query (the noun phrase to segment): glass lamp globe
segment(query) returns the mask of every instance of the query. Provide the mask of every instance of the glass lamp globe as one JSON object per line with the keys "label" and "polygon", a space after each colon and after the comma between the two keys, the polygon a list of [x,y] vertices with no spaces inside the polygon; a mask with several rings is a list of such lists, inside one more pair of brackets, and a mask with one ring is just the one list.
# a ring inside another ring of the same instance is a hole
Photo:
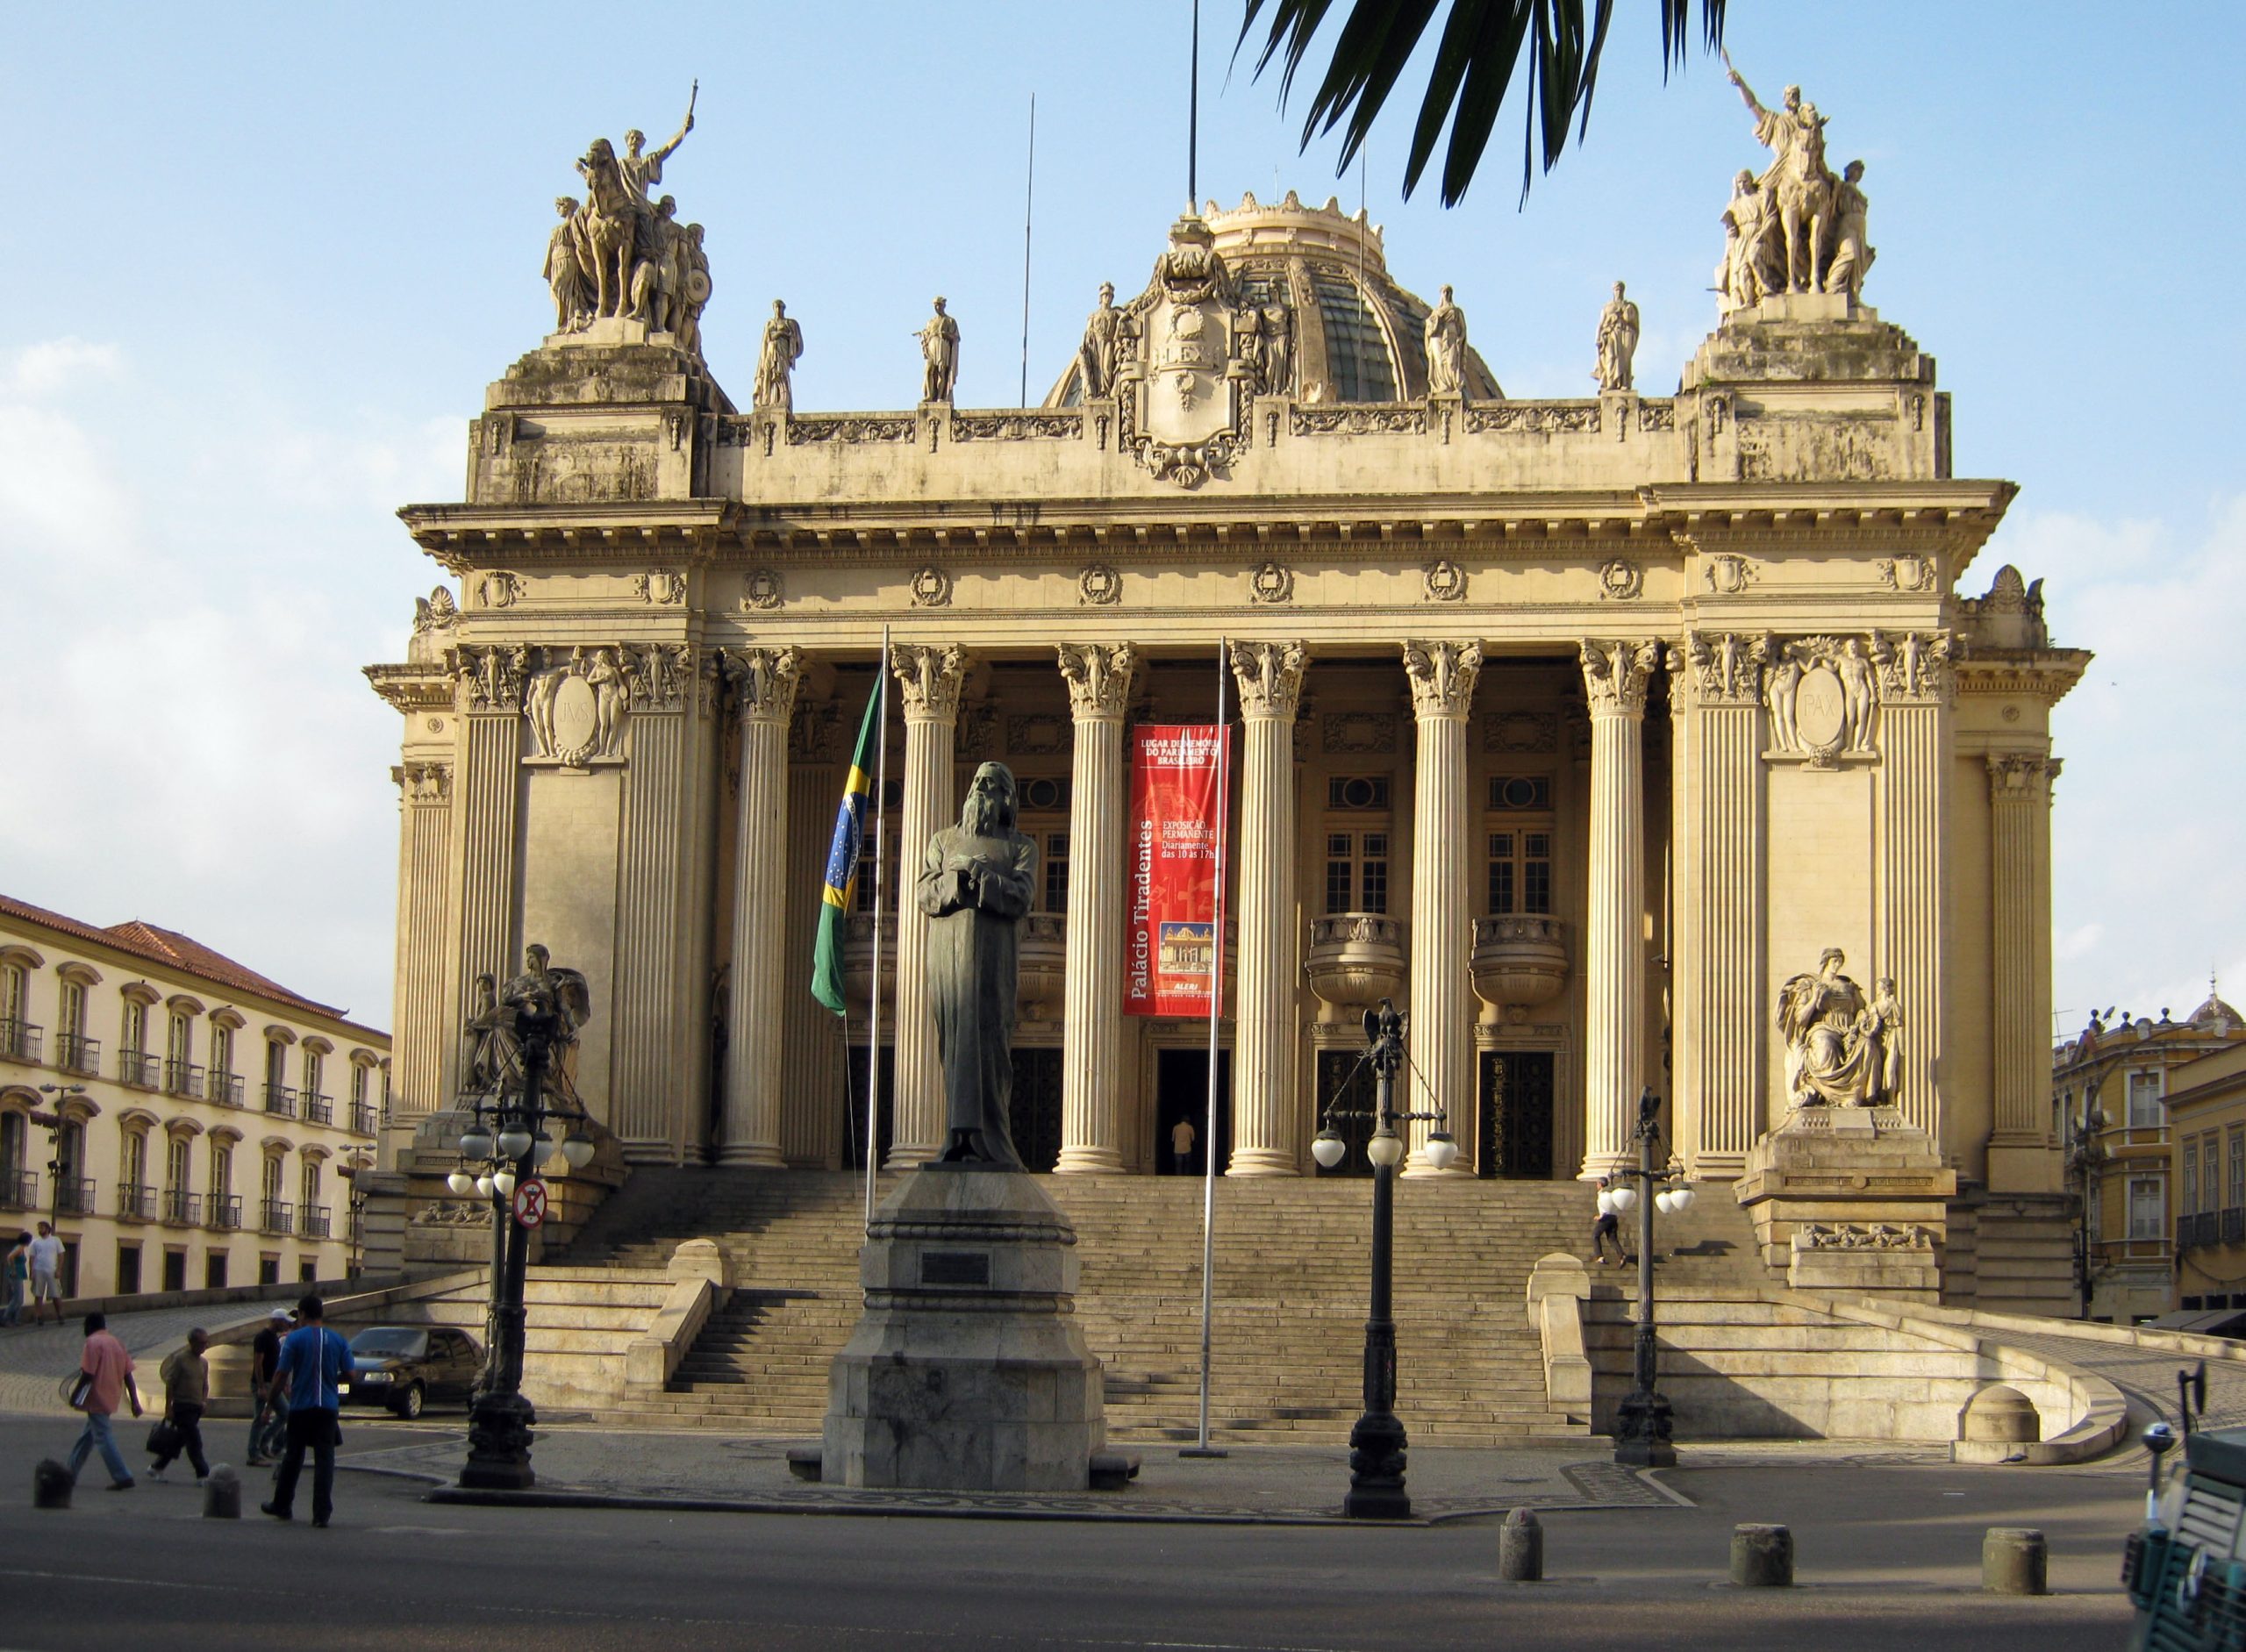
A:
{"label": "glass lamp globe", "polygon": [[1673,1196],[1669,1191],[1663,1190],[1655,1194],[1655,1205],[1657,1211],[1663,1214],[1669,1213],[1673,1206]]}
{"label": "glass lamp globe", "polygon": [[494,1188],[501,1198],[511,1199],[517,1185],[517,1177],[512,1171],[504,1169],[496,1173],[492,1178]]}
{"label": "glass lamp globe", "polygon": [[561,1149],[563,1157],[571,1169],[582,1169],[590,1162],[596,1152],[596,1146],[590,1135],[580,1132],[572,1134],[563,1141]]}
{"label": "glass lamp globe", "polygon": [[520,1123],[511,1123],[501,1131],[497,1138],[497,1144],[501,1155],[511,1162],[521,1159],[531,1148],[533,1139],[530,1131]]}
{"label": "glass lamp globe", "polygon": [[1694,1191],[1688,1185],[1680,1185],[1672,1191],[1670,1207],[1673,1212],[1681,1214],[1691,1207],[1696,1197]]}
{"label": "glass lamp globe", "polygon": [[1375,1134],[1367,1144],[1367,1155],[1377,1168],[1393,1168],[1403,1158],[1404,1146],[1402,1139],[1391,1132],[1384,1130]]}
{"label": "glass lamp globe", "polygon": [[1320,1167],[1330,1169],[1338,1165],[1346,1155],[1346,1144],[1343,1139],[1329,1126],[1320,1131],[1313,1141],[1311,1149],[1313,1157]]}
{"label": "glass lamp globe", "polygon": [[487,1199],[491,1197],[494,1184],[492,1176],[487,1174],[479,1176],[476,1178],[475,1186],[478,1195]]}
{"label": "glass lamp globe", "polygon": [[490,1132],[480,1123],[472,1125],[461,1134],[459,1145],[462,1156],[472,1159],[481,1159],[490,1157],[492,1148],[492,1139]]}
{"label": "glass lamp globe", "polygon": [[447,1184],[451,1191],[457,1196],[465,1197],[475,1191],[475,1179],[464,1171],[454,1171],[447,1176]]}
{"label": "glass lamp globe", "polygon": [[1423,1150],[1427,1164],[1433,1169],[1439,1171],[1450,1168],[1458,1156],[1458,1147],[1454,1138],[1446,1131],[1438,1131],[1430,1135]]}
{"label": "glass lamp globe", "polygon": [[1612,1190],[1609,1196],[1615,1213],[1626,1213],[1634,1207],[1638,1196],[1635,1189],[1627,1186],[1619,1186]]}

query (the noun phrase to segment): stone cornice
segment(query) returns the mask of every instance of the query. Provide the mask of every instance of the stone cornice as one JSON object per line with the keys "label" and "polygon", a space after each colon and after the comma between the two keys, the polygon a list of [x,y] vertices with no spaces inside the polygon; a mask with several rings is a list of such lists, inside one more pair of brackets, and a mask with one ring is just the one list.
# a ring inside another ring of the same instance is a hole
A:
{"label": "stone cornice", "polygon": [[450,708],[454,697],[452,672],[442,665],[386,664],[361,668],[374,691],[400,713]]}
{"label": "stone cornice", "polygon": [[2041,699],[2047,706],[2057,704],[2082,677],[2094,655],[2087,649],[2056,648],[2023,651],[1977,650],[1952,662],[1958,694],[1994,696],[2026,694]]}

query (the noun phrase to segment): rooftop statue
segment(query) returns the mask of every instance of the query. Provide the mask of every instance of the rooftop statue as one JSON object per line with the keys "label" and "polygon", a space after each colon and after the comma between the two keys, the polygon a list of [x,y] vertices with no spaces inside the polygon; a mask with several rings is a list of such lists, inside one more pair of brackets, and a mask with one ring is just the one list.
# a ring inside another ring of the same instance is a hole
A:
{"label": "rooftop statue", "polygon": [[1612,299],[1602,311],[1596,337],[1597,359],[1592,375],[1602,391],[1628,391],[1634,388],[1633,361],[1641,330],[1638,307],[1625,297],[1625,282],[1614,282]]}
{"label": "rooftop statue", "polygon": [[927,844],[915,891],[919,908],[927,918],[928,994],[936,1026],[948,1111],[948,1137],[940,1161],[1021,1169],[1010,1135],[1012,1045],[1018,1001],[1018,928],[1036,889],[1038,851],[1035,842],[1015,828],[1017,789],[1012,771],[1001,763],[985,762],[976,771],[958,826],[938,829]]}
{"label": "rooftop statue", "polygon": [[575,164],[589,191],[583,204],[567,196],[555,201],[564,223],[550,236],[544,272],[555,298],[558,333],[582,332],[595,319],[615,317],[638,320],[685,339],[691,339],[709,285],[698,226],[679,226],[673,197],[650,203],[649,190],[662,179],[663,164],[693,128],[697,82],[682,126],[669,142],[646,152],[644,133],[627,130],[622,157],[606,138],[596,139]]}
{"label": "rooftop statue", "polygon": [[554,204],[561,221],[550,234],[544,270],[555,306],[555,333],[569,333],[582,331],[593,317],[593,295],[589,276],[590,260],[583,241],[584,230],[578,199],[566,195],[557,197]]}
{"label": "rooftop statue", "polygon": [[919,339],[925,364],[921,400],[925,403],[949,403],[952,399],[956,378],[960,332],[956,320],[947,314],[945,298],[940,296],[933,300],[933,314],[915,336]]}
{"label": "rooftop statue", "polygon": [[1098,305],[1089,316],[1081,342],[1079,354],[1083,380],[1083,395],[1087,401],[1113,395],[1124,337],[1125,312],[1115,306],[1113,284],[1104,282],[1099,289]]}
{"label": "rooftop statue", "polygon": [[772,318],[765,326],[754,389],[753,405],[759,410],[789,412],[792,411],[790,373],[804,352],[803,333],[798,323],[787,316],[783,301],[775,299]]}
{"label": "rooftop statue", "polygon": [[[1725,54],[1728,78],[1754,117],[1756,139],[1772,152],[1772,162],[1750,190],[1735,183],[1733,205],[1725,215],[1732,246],[1717,283],[1733,308],[1754,303],[1771,292],[1844,292],[1856,298],[1871,259],[1863,239],[1866,202],[1859,187],[1863,165],[1854,161],[1846,178],[1835,177],[1826,166],[1826,119],[1794,84],[1786,86],[1777,111],[1763,106]],[[1753,207],[1742,211],[1742,198],[1757,197]]]}
{"label": "rooftop statue", "polygon": [[1431,396],[1459,396],[1463,389],[1467,341],[1466,319],[1463,311],[1453,301],[1453,288],[1448,284],[1441,287],[1439,304],[1428,313],[1424,326],[1424,340],[1427,363],[1427,393]]}

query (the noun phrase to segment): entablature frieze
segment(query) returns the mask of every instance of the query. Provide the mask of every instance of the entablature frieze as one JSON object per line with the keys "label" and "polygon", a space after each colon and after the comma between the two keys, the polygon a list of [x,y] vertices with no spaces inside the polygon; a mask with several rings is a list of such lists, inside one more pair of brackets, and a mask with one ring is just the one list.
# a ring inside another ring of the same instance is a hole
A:
{"label": "entablature frieze", "polygon": [[2056,648],[2025,651],[1973,650],[1956,660],[1954,668],[1956,689],[1960,695],[1996,697],[2021,696],[2039,700],[2047,707],[2056,704],[2080,680],[2093,656],[2089,650]]}

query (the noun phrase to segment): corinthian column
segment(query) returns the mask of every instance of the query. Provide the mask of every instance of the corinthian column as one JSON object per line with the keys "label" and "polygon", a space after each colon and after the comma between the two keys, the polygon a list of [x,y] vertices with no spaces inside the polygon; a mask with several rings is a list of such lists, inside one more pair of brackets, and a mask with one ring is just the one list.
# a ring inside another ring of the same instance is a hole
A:
{"label": "corinthian column", "polygon": [[[1409,1018],[1411,1112],[1442,1111],[1454,1135],[1473,1141],[1470,980],[1471,939],[1467,869],[1466,723],[1482,659],[1478,643],[1405,642],[1402,659],[1411,683],[1417,726],[1411,911]],[[1406,1175],[1436,1175],[1425,1161],[1425,1144],[1433,1126],[1422,1120],[1411,1126],[1412,1153]],[[1471,1164],[1461,1159],[1449,1174],[1470,1175]]]}
{"label": "corinthian column", "polygon": [[1124,896],[1122,723],[1138,656],[1128,643],[1115,647],[1064,644],[1058,647],[1058,665],[1068,684],[1074,718],[1062,1080],[1062,1145],[1055,1169],[1064,1174],[1122,1170],[1120,1098],[1122,928]]}
{"label": "corinthian column", "polygon": [[722,1163],[780,1168],[785,977],[786,846],[788,741],[801,661],[798,649],[728,649],[724,655],[724,670],[736,697],[740,732],[740,766],[723,1137],[719,1156]]}
{"label": "corinthian column", "polygon": [[1644,828],[1642,724],[1647,682],[1659,654],[1652,641],[1592,640],[1582,643],[1581,658],[1592,726],[1592,764],[1587,878],[1589,895],[1585,943],[1586,1024],[1586,1155],[1581,1176],[1593,1179],[1627,1162],[1640,1092],[1645,1082]]}
{"label": "corinthian column", "polygon": [[459,1091],[460,1026],[476,999],[476,982],[483,974],[503,982],[514,973],[515,912],[518,894],[517,841],[524,676],[529,656],[526,647],[464,645],[456,650],[455,707],[462,726],[454,788],[454,830],[458,845],[450,902],[457,938],[456,968],[447,997],[452,1023],[446,1041],[440,1098]]}
{"label": "corinthian column", "polygon": [[1297,954],[1295,790],[1292,738],[1306,655],[1300,642],[1232,644],[1231,660],[1245,723],[1239,873],[1240,941],[1233,1078],[1234,1142],[1227,1175],[1298,1175],[1299,1167],[1295,1072]]}
{"label": "corinthian column", "polygon": [[893,1124],[889,1169],[914,1168],[935,1156],[944,1139],[945,1106],[933,1019],[928,1000],[926,960],[927,919],[919,911],[915,890],[921,859],[932,834],[952,815],[956,718],[968,657],[961,647],[898,645],[891,647],[889,665],[900,687],[906,734],[905,768],[898,854]]}
{"label": "corinthian column", "polygon": [[[2035,1191],[2049,1177],[2049,1029],[2051,1019],[2049,802],[2059,763],[2039,752],[1991,752],[1985,758],[1991,791],[1991,876],[1992,920],[1992,1127],[1988,1151],[1989,1185],[1992,1191]],[[1903,1035],[1907,1052],[1913,1033],[1907,1022]]]}

